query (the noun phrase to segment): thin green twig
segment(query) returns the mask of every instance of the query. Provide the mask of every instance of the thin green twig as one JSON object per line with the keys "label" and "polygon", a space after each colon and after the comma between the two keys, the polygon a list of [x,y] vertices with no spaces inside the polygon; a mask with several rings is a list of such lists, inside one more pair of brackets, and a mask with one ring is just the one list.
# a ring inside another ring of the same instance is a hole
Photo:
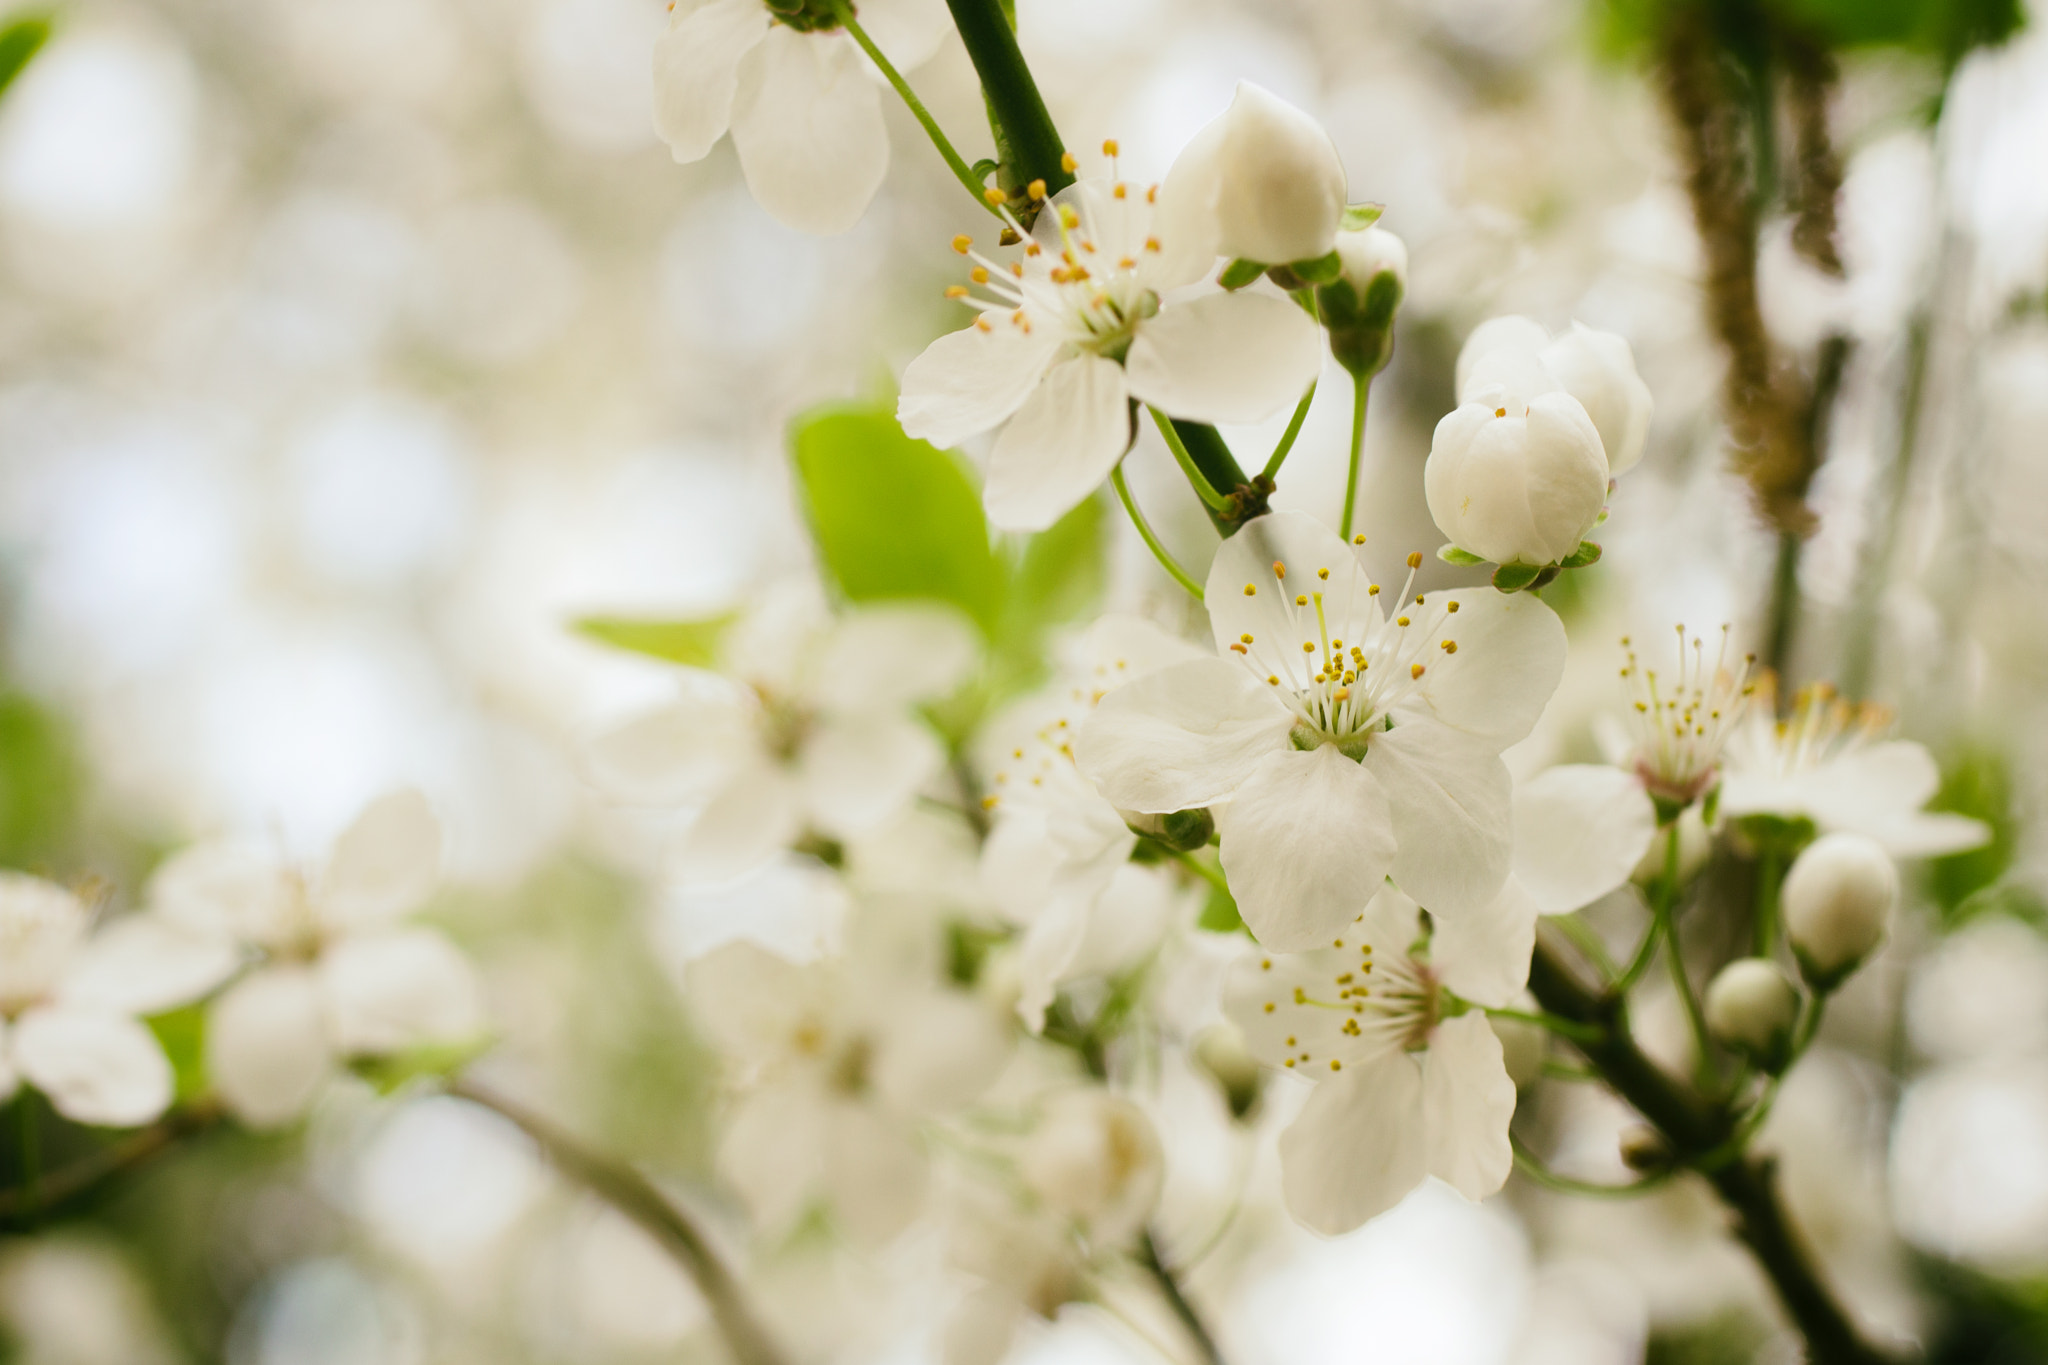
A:
{"label": "thin green twig", "polygon": [[1564,1176],[1552,1171],[1518,1139],[1511,1136],[1515,1168],[1534,1183],[1555,1192],[1600,1198],[1632,1198],[1651,1192],[1669,1182],[1676,1173],[1675,1169],[1651,1174],[1625,1185],[1608,1185]]}
{"label": "thin green twig", "polygon": [[1767,844],[1758,852],[1754,920],[1754,955],[1768,959],[1775,955],[1778,935],[1778,906],[1781,882],[1781,857],[1777,848]]}
{"label": "thin green twig", "polygon": [[1262,472],[1262,477],[1270,482],[1275,478],[1295,443],[1309,410],[1317,389],[1319,381],[1314,381],[1308,387],[1299,401],[1287,427]]}
{"label": "thin green twig", "polygon": [[1215,489],[1194,461],[1171,420],[1158,410],[1148,405],[1148,410],[1168,446],[1194,490],[1207,506],[1218,511],[1227,510],[1230,505],[1225,495]]}
{"label": "thin green twig", "polygon": [[1133,524],[1144,542],[1161,565],[1173,578],[1199,601],[1205,596],[1203,590],[1178,563],[1153,532],[1130,492],[1120,464],[1111,473],[1111,482]]}
{"label": "thin green twig", "polygon": [[1222,871],[1197,858],[1190,852],[1173,849],[1172,854],[1175,860],[1199,876],[1217,890],[1230,894],[1227,881]]}
{"label": "thin green twig", "polygon": [[838,0],[837,7],[840,24],[874,63],[902,99],[914,118],[919,122],[953,174],[984,210],[999,218],[1001,214],[999,207],[988,202],[982,183],[955,148],[905,79],[873,42],[856,19],[852,7],[843,0]]}
{"label": "thin green twig", "polygon": [[1600,973],[1603,983],[1613,983],[1620,973],[1598,933],[1575,912],[1553,916],[1551,920]]}
{"label": "thin green twig", "polygon": [[1340,524],[1340,536],[1348,542],[1351,538],[1367,413],[1371,376],[1358,377],[1354,383],[1353,407],[1346,489]]}
{"label": "thin green twig", "polygon": [[1686,969],[1675,917],[1679,873],[1680,829],[1678,820],[1673,820],[1667,829],[1663,872],[1655,887],[1653,899],[1654,920],[1664,939],[1667,961],[1674,988],[1683,1004],[1696,1050],[1696,1073],[1701,1086],[1710,1091],[1718,1088],[1719,1072],[1702,1007]]}
{"label": "thin green twig", "polygon": [[1545,1012],[1535,1012],[1497,1007],[1480,1007],[1488,1017],[1524,1023],[1539,1027],[1574,1042],[1597,1042],[1604,1031],[1596,1026],[1582,1024]]}

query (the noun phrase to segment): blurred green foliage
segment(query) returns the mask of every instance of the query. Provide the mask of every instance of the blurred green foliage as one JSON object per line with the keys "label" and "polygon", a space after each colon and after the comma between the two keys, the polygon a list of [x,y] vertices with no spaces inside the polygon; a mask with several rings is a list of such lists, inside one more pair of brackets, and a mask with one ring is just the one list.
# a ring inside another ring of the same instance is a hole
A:
{"label": "blurred green foliage", "polygon": [[1987,913],[2004,913],[2048,928],[2048,911],[2037,890],[2009,877],[2019,825],[2013,806],[2012,783],[2006,757],[1994,747],[1980,745],[1963,748],[1952,759],[1929,809],[1963,815],[1986,823],[1993,835],[1984,846],[1929,861],[1926,872],[1928,894],[1940,911],[1944,928],[1954,929]]}
{"label": "blurred green foliage", "polygon": [[[1709,6],[1724,29],[1755,29],[1772,22],[1810,34],[1837,51],[1890,47],[1934,58],[1949,70],[1975,47],[2002,43],[2026,22],[2022,0],[1719,0]],[[1700,0],[1593,0],[1594,27],[1599,48],[1610,57],[1629,60],[1653,48],[1670,12]]]}
{"label": "blurred green foliage", "polygon": [[709,617],[690,620],[662,620],[604,616],[583,618],[574,622],[574,630],[599,642],[669,662],[706,669],[714,666],[723,634],[736,617],[730,612]]}
{"label": "blurred green foliage", "polygon": [[69,732],[62,721],[36,701],[21,694],[0,694],[0,866],[57,871],[56,857],[73,841],[85,779]]}
{"label": "blurred green foliage", "polygon": [[53,28],[53,16],[48,13],[38,12],[18,16],[0,27],[0,93],[4,93],[46,43]]}

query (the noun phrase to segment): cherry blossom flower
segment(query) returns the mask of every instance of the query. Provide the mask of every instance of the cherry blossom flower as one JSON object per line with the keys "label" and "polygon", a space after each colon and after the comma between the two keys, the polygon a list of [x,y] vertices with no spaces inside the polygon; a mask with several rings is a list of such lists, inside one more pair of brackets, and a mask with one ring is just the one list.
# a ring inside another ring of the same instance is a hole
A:
{"label": "cherry blossom flower", "polygon": [[966,236],[954,239],[983,294],[960,285],[950,292],[980,312],[973,325],[938,339],[904,371],[898,415],[906,434],[948,447],[1001,425],[988,465],[983,497],[992,522],[1005,529],[1034,530],[1048,526],[1105,480],[1133,441],[1131,403],[1148,403],[1170,416],[1204,422],[1255,423],[1296,402],[1321,368],[1322,346],[1317,326],[1302,309],[1270,289],[1181,291],[1199,280],[1216,259],[1199,234],[1155,207],[1156,192],[1123,182],[1090,179],[1064,189],[1038,218],[1034,233],[1007,261],[976,251]]}
{"label": "cherry blossom flower", "polygon": [[1293,954],[1253,952],[1234,961],[1224,983],[1224,1007],[1260,1060],[1313,1080],[1317,1087],[1280,1139],[1284,1197],[1291,1213],[1307,1225],[1328,1235],[1348,1231],[1390,1209],[1430,1175],[1443,1180],[1470,1200],[1498,1191],[1513,1165],[1508,1129],[1517,1096],[1499,1042],[1483,1013],[1462,1011],[1463,1003],[1504,1006],[1526,982],[1537,908],[1512,880],[1480,916],[1426,920],[1416,903],[1396,888],[1383,888],[1349,926],[1315,951]]}
{"label": "cherry blossom flower", "polygon": [[1678,626],[1676,668],[1663,674],[1640,661],[1628,636],[1621,640],[1626,660],[1621,672],[1627,706],[1621,722],[1604,725],[1602,739],[1616,761],[1632,769],[1656,805],[1661,819],[1670,819],[1712,790],[1721,780],[1723,750],[1738,731],[1750,707],[1755,688],[1750,678],[1754,655],[1730,662],[1728,626],[1723,625],[1715,661],[1706,663],[1703,639]]}
{"label": "cherry blossom flower", "polygon": [[1617,478],[1640,462],[1653,410],[1653,396],[1637,372],[1627,338],[1574,322],[1570,331],[1553,339],[1541,325],[1523,316],[1507,315],[1490,319],[1472,331],[1459,355],[1456,368],[1457,394],[1461,405],[1501,396],[1526,403],[1541,393],[1568,393],[1584,409],[1599,435],[1609,477]]}
{"label": "cherry blossom flower", "polygon": [[1202,230],[1208,253],[1276,266],[1326,257],[1335,245],[1348,191],[1343,165],[1328,133],[1312,117],[1250,81],[1239,81],[1229,109],[1198,132],[1176,160],[1160,192],[1176,213]]}
{"label": "cherry blossom flower", "polygon": [[1481,589],[1414,594],[1419,555],[1410,555],[1407,580],[1391,595],[1369,580],[1356,550],[1304,513],[1279,512],[1254,520],[1221,547],[1209,573],[1206,597],[1219,656],[1160,670],[1105,697],[1082,728],[1075,750],[1080,767],[1118,807],[1168,813],[1215,803],[1223,867],[1247,924],[1267,947],[1291,951],[1321,944],[1348,925],[1388,876],[1446,919],[1482,911],[1500,891],[1511,861],[1511,784],[1499,752],[1528,733],[1561,677],[1566,647],[1562,624],[1541,601]]}

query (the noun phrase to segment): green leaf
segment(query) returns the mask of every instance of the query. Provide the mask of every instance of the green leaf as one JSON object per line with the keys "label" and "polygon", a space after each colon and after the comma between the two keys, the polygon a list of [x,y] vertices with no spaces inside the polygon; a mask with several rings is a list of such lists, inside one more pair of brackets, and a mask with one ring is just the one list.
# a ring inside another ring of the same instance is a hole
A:
{"label": "green leaf", "polygon": [[957,605],[991,637],[996,632],[1003,604],[1003,568],[992,552],[977,491],[959,461],[924,442],[909,439],[886,408],[840,406],[799,417],[792,430],[793,454],[802,498],[824,568],[847,598],[857,603],[918,598]]}
{"label": "green leaf", "polygon": [[147,1025],[156,1037],[171,1065],[174,1082],[174,1095],[178,1102],[189,1101],[205,1093],[208,1087],[205,1053],[206,1010],[204,1004],[192,1004],[147,1020]]}
{"label": "green leaf", "polygon": [[1560,562],[1560,567],[1574,569],[1587,567],[1600,561],[1602,551],[1601,546],[1591,541],[1582,541],[1574,552]]}
{"label": "green leaf", "polygon": [[1453,544],[1446,544],[1438,548],[1437,556],[1441,561],[1458,566],[1469,566],[1482,564],[1488,562],[1482,557],[1460,548]]}
{"label": "green leaf", "polygon": [[1231,894],[1223,888],[1212,884],[1208,898],[1198,920],[1198,926],[1205,930],[1218,933],[1234,933],[1242,931],[1244,927],[1240,912]]}
{"label": "green leaf", "polygon": [[1218,282],[1224,290],[1235,291],[1254,283],[1266,270],[1265,264],[1244,259],[1235,259],[1228,264],[1218,278]]}
{"label": "green leaf", "polygon": [[45,12],[21,16],[0,28],[0,94],[8,88],[48,40],[52,29],[52,17]]}
{"label": "green leaf", "polygon": [[1944,920],[1952,927],[1968,917],[1960,912],[1973,897],[2000,882],[2010,868],[2019,827],[2013,813],[2011,776],[2005,757],[1990,747],[1974,747],[1955,757],[1928,809],[1970,817],[1984,822],[1991,829],[1992,839],[1977,848],[1929,860],[1927,867],[1928,889],[1944,913]]}
{"label": "green leaf", "polygon": [[664,620],[611,617],[587,617],[574,621],[574,629],[580,634],[610,646],[673,663],[702,668],[714,667],[722,635],[736,618],[733,612],[699,620]]}
{"label": "green leaf", "polygon": [[1361,231],[1374,225],[1384,213],[1384,205],[1375,203],[1349,204],[1344,208],[1340,222],[1341,229],[1345,231]]}
{"label": "green leaf", "polygon": [[493,1041],[488,1036],[459,1042],[428,1044],[381,1056],[360,1056],[349,1059],[349,1069],[372,1086],[379,1094],[389,1096],[417,1079],[444,1079],[460,1070],[488,1050]]}
{"label": "green leaf", "polygon": [[1048,529],[1029,538],[1010,582],[1004,626],[1006,635],[1029,635],[1034,642],[1045,628],[1075,619],[1089,612],[1100,599],[1106,585],[1105,514],[1100,496],[1084,500]]}
{"label": "green leaf", "polygon": [[1514,593],[1533,584],[1542,572],[1542,566],[1519,564],[1501,565],[1495,572],[1492,579],[1494,586],[1503,593]]}
{"label": "green leaf", "polygon": [[1342,274],[1342,259],[1339,253],[1333,250],[1322,257],[1289,263],[1287,267],[1301,282],[1312,285],[1330,283]]}

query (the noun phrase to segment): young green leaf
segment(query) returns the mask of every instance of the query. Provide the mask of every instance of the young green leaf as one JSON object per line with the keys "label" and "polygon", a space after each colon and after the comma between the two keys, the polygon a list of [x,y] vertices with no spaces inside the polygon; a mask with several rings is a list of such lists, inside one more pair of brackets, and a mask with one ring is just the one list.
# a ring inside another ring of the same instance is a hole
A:
{"label": "young green leaf", "polygon": [[713,667],[722,635],[736,618],[732,612],[698,620],[666,620],[613,617],[589,617],[576,620],[573,627],[580,634],[611,646],[673,663],[702,668]]}
{"label": "young green leaf", "polygon": [[1453,544],[1446,544],[1438,548],[1437,556],[1441,561],[1458,566],[1471,566],[1488,562],[1484,558],[1464,550]]}

